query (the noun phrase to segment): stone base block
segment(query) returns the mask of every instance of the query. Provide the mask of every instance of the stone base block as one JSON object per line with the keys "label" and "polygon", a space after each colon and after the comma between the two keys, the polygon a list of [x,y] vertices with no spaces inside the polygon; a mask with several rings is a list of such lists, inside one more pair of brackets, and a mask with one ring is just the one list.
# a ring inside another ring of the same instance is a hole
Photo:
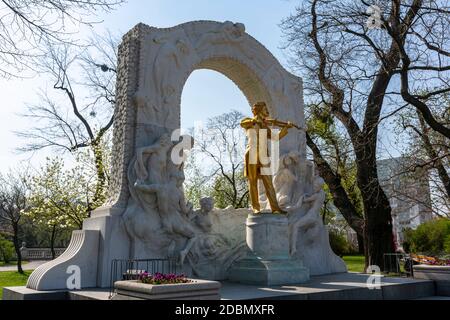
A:
{"label": "stone base block", "polygon": [[45,291],[39,291],[28,288],[24,286],[18,287],[7,287],[3,288],[3,300],[15,300],[19,301],[30,300],[67,300],[67,291],[63,290]]}
{"label": "stone base block", "polygon": [[137,281],[119,281],[115,283],[115,294],[111,300],[220,300],[220,282],[194,279],[191,279],[192,282],[179,284],[168,284],[154,285],[141,283]]}
{"label": "stone base block", "polygon": [[298,284],[308,282],[310,277],[308,269],[302,265],[300,261],[292,260],[271,260],[249,259],[244,259],[235,263],[232,267],[229,274],[229,278],[231,281],[248,284],[267,286],[281,285]]}
{"label": "stone base block", "polygon": [[98,231],[100,235],[100,239],[96,256],[98,263],[96,275],[97,281],[95,287],[107,288],[111,286],[111,261],[115,259],[130,259],[129,246],[130,246],[128,237],[123,227],[121,216],[125,208],[106,207],[102,207],[97,209],[92,213],[91,218],[84,220],[83,225],[83,230],[94,230]]}
{"label": "stone base block", "polygon": [[89,288],[97,286],[97,262],[99,242],[99,231],[91,230],[81,230],[73,232],[71,241],[67,249],[62,255],[55,259],[42,265],[35,269],[28,279],[27,284],[27,288],[40,291],[64,290],[68,288],[69,282],[78,278],[81,288]]}
{"label": "stone base block", "polygon": [[435,281],[436,287],[436,294],[440,296],[450,296],[450,266],[443,266],[421,265],[417,265],[413,267],[414,269],[414,278],[418,279],[422,279],[431,280]]}
{"label": "stone base block", "polygon": [[289,241],[288,216],[269,213],[255,215],[249,215],[246,222],[246,240],[248,248],[247,257],[234,263],[229,272],[229,279],[238,283],[266,286],[297,284],[306,283],[309,279],[309,269],[304,266],[301,260],[291,258],[289,254]]}

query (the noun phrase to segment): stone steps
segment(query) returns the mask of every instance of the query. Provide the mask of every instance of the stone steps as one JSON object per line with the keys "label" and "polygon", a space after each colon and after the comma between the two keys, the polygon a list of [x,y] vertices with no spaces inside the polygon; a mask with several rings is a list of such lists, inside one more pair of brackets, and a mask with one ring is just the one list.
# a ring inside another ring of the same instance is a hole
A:
{"label": "stone steps", "polygon": [[417,299],[414,300],[437,300],[444,301],[449,300],[450,302],[450,297],[448,296],[428,296],[430,297],[425,297]]}
{"label": "stone steps", "polygon": [[[296,285],[265,287],[227,282],[223,282],[220,292],[222,300],[245,300],[256,299],[265,300],[269,299],[278,300],[419,300],[450,300],[450,297],[437,296],[435,281],[429,280],[422,280],[407,278],[382,277],[379,289],[369,289],[367,283],[370,275],[357,273],[343,273],[323,276],[315,276],[307,283]],[[4,288],[4,299],[23,300],[49,300],[53,299],[84,300],[109,300],[110,289],[87,289],[79,291],[63,292],[59,291],[49,292],[40,292],[22,287]]]}
{"label": "stone steps", "polygon": [[408,300],[436,296],[434,281],[405,278],[381,277],[380,289],[369,289],[367,283],[370,275],[357,273],[344,273],[337,274],[311,277],[310,282],[299,285],[285,286],[261,287],[226,282],[222,283],[222,288],[221,293],[222,299],[231,300],[264,299],[287,300]]}

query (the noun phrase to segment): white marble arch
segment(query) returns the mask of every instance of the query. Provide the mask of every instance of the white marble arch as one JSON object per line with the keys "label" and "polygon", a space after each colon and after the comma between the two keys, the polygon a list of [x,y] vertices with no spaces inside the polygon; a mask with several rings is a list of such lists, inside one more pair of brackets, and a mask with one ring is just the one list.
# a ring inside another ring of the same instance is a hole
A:
{"label": "white marble arch", "polygon": [[[250,105],[258,101],[266,101],[272,116],[282,120],[290,120],[301,126],[305,123],[304,114],[302,80],[284,69],[272,54],[260,43],[244,31],[245,27],[241,23],[205,21],[193,21],[170,28],[156,28],[139,24],[125,36],[119,52],[118,106],[116,107],[120,124],[115,126],[114,135],[114,143],[117,148],[126,147],[118,153],[122,157],[113,163],[113,172],[117,173],[111,186],[109,204],[123,207],[129,196],[126,174],[129,162],[134,155],[135,149],[151,143],[163,133],[180,127],[180,103],[182,91],[187,79],[192,72],[199,69],[210,69],[221,73],[233,81],[241,90],[246,97]],[[301,154],[302,160],[306,159],[306,139],[304,131],[292,131],[281,143],[281,152],[297,151]],[[123,145],[124,141],[133,141],[133,146]]]}
{"label": "white marble arch", "polygon": [[[305,124],[302,85],[302,80],[285,70],[269,51],[260,43],[245,32],[245,26],[241,23],[205,21],[193,21],[170,28],[157,28],[139,24],[125,35],[119,49],[118,73],[113,141],[112,174],[108,199],[104,206],[94,211],[83,225],[83,231],[94,230],[99,231],[96,286],[108,287],[110,279],[110,264],[112,259],[144,258],[155,258],[164,256],[169,241],[161,241],[156,247],[146,250],[151,239],[151,232],[157,229],[155,217],[150,217],[135,203],[130,193],[131,186],[128,180],[130,166],[138,149],[155,143],[162,135],[180,127],[180,103],[182,91],[187,79],[192,72],[199,69],[208,69],[218,71],[232,80],[242,91],[250,105],[258,101],[265,101],[272,116],[281,120],[291,120],[303,128]],[[294,130],[281,142],[280,153],[297,152],[302,162],[306,162],[306,140],[304,131]],[[61,278],[62,269],[50,264],[40,269],[43,281],[51,282],[52,278]],[[28,287],[34,289],[44,288],[61,289],[58,284],[29,282]],[[87,250],[78,250],[77,255],[92,254]],[[132,219],[123,219],[126,214],[132,214]]]}

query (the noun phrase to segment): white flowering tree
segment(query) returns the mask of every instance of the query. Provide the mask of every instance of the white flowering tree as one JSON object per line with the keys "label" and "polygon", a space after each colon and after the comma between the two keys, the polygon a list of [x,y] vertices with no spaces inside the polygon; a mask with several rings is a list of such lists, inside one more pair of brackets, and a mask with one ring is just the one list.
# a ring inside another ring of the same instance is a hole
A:
{"label": "white flowering tree", "polygon": [[47,159],[47,163],[41,169],[37,174],[32,177],[30,184],[31,194],[29,199],[30,205],[28,210],[24,214],[29,217],[37,224],[48,230],[50,237],[50,244],[53,258],[55,258],[55,252],[54,248],[56,240],[61,233],[66,230],[77,229],[81,229],[83,220],[89,216],[91,209],[97,207],[98,204],[93,203],[96,182],[95,180],[96,176],[89,167],[85,165],[82,159],[84,155],[80,155],[80,158],[76,166],[71,169],[65,169],[63,160],[60,158]]}

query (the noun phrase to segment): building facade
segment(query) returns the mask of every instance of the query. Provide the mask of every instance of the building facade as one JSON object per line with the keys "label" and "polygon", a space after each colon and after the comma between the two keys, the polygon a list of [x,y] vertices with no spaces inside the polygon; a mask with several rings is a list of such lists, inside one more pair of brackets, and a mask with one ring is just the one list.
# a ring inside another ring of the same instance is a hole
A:
{"label": "building facade", "polygon": [[404,157],[395,158],[378,161],[378,172],[380,182],[390,202],[393,225],[394,238],[398,249],[402,249],[402,244],[404,240],[404,230],[409,229],[416,229],[420,224],[433,219],[430,188],[429,183],[428,171],[422,168],[417,168],[413,171],[408,169],[410,165],[409,159]]}

